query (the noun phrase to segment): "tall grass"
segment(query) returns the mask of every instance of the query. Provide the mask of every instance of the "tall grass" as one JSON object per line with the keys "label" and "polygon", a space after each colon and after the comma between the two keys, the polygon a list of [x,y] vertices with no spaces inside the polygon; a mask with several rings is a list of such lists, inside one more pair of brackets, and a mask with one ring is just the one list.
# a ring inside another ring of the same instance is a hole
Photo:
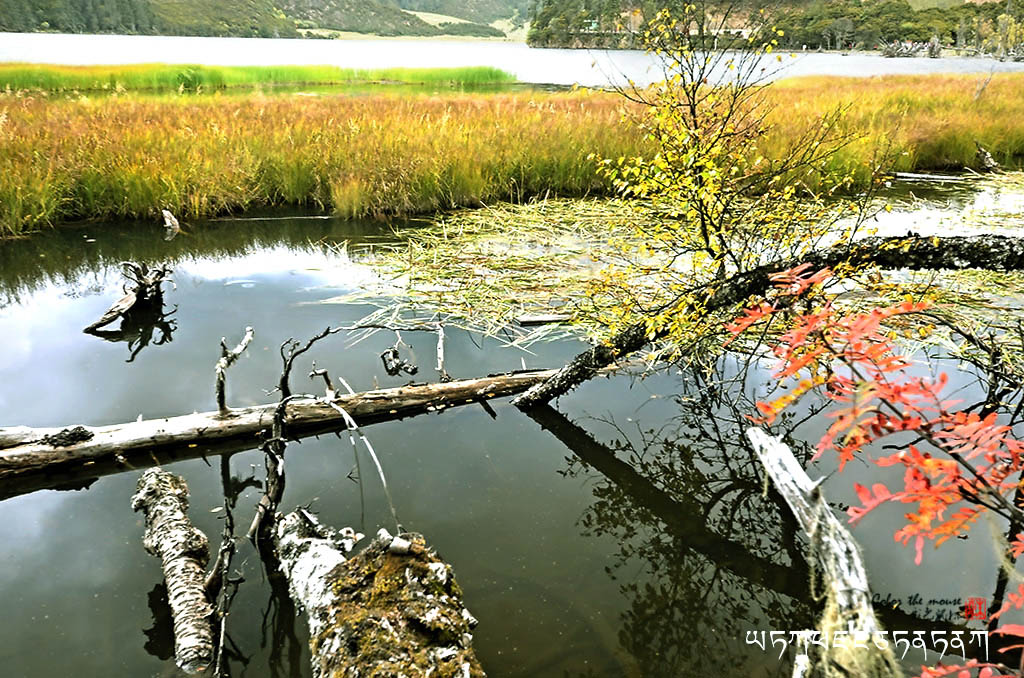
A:
{"label": "tall grass", "polygon": [[[650,143],[619,121],[623,99],[601,92],[487,94],[320,96],[179,97],[131,95],[71,98],[22,93],[0,95],[0,235],[15,235],[65,220],[85,218],[146,218],[166,207],[186,219],[266,205],[307,205],[354,217],[418,213],[538,195],[576,196],[609,191],[588,153],[613,158],[649,153]],[[938,170],[975,166],[975,139],[1006,165],[1022,164],[1024,152],[1024,74],[995,75],[979,96],[975,96],[983,80],[975,76],[888,77],[864,79],[810,78],[779,82],[768,91],[777,106],[758,152],[770,158],[817,117],[839,105],[847,105],[841,128],[863,134],[822,170],[852,173],[862,181],[880,148],[890,151],[888,170]]]}
{"label": "tall grass", "polygon": [[885,76],[862,78],[805,77],[781,81],[770,87],[770,98],[777,105],[771,120],[775,125],[761,151],[770,157],[802,125],[836,106],[845,108],[840,130],[856,132],[861,137],[835,156],[828,169],[849,172],[862,179],[873,157],[888,150],[886,171],[958,170],[978,167],[975,141],[991,152],[997,161],[1006,166],[1019,167],[1024,161],[1024,74],[1001,74],[993,76],[971,75]]}
{"label": "tall grass", "polygon": [[335,84],[370,82],[394,82],[439,85],[443,84],[476,85],[510,83],[516,81],[513,75],[492,67],[434,68],[349,69],[330,66],[216,66],[149,64],[114,66],[65,66],[10,63],[0,65],[0,89],[55,92],[64,91],[182,90],[191,91],[224,89],[230,87],[266,85]]}
{"label": "tall grass", "polygon": [[187,219],[260,205],[287,204],[311,205],[351,217],[419,213],[504,199],[518,200],[536,194],[583,195],[603,188],[590,152],[619,156],[639,149],[635,139],[619,127],[618,99],[604,95],[519,93],[495,95],[340,96],[152,97],[122,96],[55,100],[44,96],[0,97],[0,214],[0,231],[13,235],[69,219],[147,217],[165,207]]}

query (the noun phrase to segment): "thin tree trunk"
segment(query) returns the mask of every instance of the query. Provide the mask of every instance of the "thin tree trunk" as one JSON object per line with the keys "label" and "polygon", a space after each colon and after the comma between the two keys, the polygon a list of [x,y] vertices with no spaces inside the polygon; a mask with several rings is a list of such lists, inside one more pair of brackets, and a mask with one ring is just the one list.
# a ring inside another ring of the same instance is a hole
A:
{"label": "thin tree trunk", "polygon": [[[737,274],[717,285],[702,301],[702,312],[711,313],[735,306],[752,296],[765,293],[772,285],[771,275],[805,263],[817,270],[847,262],[854,266],[877,266],[888,269],[933,270],[958,270],[974,268],[986,270],[1007,271],[1024,269],[1024,238],[994,235],[941,237],[928,237],[912,235],[904,237],[871,237],[796,258],[766,264],[747,272]],[[546,381],[533,387],[512,401],[518,408],[527,409],[559,397],[596,375],[599,370],[628,355],[641,349],[649,342],[665,338],[667,332],[663,329],[648,330],[645,320],[628,327],[603,344],[582,352]],[[681,305],[677,312],[682,315],[693,310]]]}

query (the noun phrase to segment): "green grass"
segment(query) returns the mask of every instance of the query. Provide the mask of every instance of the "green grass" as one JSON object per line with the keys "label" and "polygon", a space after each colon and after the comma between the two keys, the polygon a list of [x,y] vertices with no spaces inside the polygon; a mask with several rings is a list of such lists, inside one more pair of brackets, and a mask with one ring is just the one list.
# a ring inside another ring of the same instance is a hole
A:
{"label": "green grass", "polygon": [[368,82],[388,82],[437,85],[448,84],[471,86],[515,82],[514,76],[499,69],[488,67],[437,68],[348,69],[330,66],[215,66],[148,64],[119,66],[68,66],[21,64],[0,64],[0,89],[15,91],[46,91],[50,92],[143,90],[158,91],[206,91],[237,87],[319,84],[323,85]]}

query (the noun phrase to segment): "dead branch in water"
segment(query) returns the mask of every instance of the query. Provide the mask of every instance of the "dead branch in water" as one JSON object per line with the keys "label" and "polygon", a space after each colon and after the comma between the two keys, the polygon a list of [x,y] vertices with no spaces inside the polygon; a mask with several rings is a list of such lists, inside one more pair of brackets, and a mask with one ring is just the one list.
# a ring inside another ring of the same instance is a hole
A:
{"label": "dead branch in water", "polygon": [[193,673],[204,670],[213,660],[213,634],[210,618],[213,611],[205,595],[205,567],[209,558],[207,537],[193,525],[187,516],[188,502],[188,490],[183,478],[156,468],[143,472],[131,501],[132,510],[144,512],[146,523],[144,543],[147,552],[161,558],[174,625],[176,663],[184,672]]}
{"label": "dead branch in water", "polygon": [[221,338],[221,356],[215,367],[216,383],[215,390],[218,409],[221,414],[227,414],[229,410],[226,404],[226,372],[239,358],[251,342],[254,336],[254,331],[252,327],[246,327],[244,337],[234,349],[229,350],[226,343],[226,338]]}
{"label": "dead branch in water", "polygon": [[[749,428],[746,435],[769,477],[790,508],[810,542],[812,558],[826,588],[826,602],[821,632],[834,637],[833,631],[846,633],[852,641],[848,646],[833,645],[818,659],[824,676],[840,676],[894,677],[903,675],[891,651],[885,651],[870,643],[883,631],[873,611],[869,583],[859,548],[852,536],[835,516],[820,490],[821,481],[812,481],[787,445],[757,428]],[[798,657],[797,670],[809,668],[811,648],[804,646],[803,661]]]}
{"label": "dead branch in water", "polygon": [[170,276],[171,270],[164,266],[150,269],[147,264],[136,264],[132,262],[122,262],[121,267],[130,284],[126,284],[123,288],[125,295],[111,306],[98,320],[84,329],[84,333],[91,333],[121,318],[127,318],[133,314],[162,306],[162,285]]}

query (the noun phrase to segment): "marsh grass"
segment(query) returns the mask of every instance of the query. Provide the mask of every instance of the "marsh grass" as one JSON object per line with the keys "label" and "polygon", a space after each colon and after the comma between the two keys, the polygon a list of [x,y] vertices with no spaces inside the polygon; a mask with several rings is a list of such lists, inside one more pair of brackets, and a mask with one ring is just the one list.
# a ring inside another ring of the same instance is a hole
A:
{"label": "marsh grass", "polygon": [[594,162],[586,159],[592,150],[615,156],[638,150],[637,141],[619,128],[619,101],[606,95],[522,93],[497,95],[331,96],[167,97],[108,96],[57,101],[40,95],[0,97],[0,231],[14,235],[60,221],[87,218],[147,218],[166,208],[187,219],[267,205],[305,205],[351,217],[422,213],[505,200],[519,201],[542,194],[580,196],[604,189]]}
{"label": "marsh grass", "polygon": [[514,76],[497,68],[488,67],[432,68],[349,69],[330,66],[217,66],[155,64],[108,66],[74,66],[10,63],[0,65],[0,89],[15,91],[79,92],[148,90],[153,91],[209,91],[237,87],[366,83],[394,83],[432,85],[480,86],[515,82]]}
{"label": "marsh grass", "polygon": [[[17,235],[70,219],[155,218],[162,207],[188,219],[264,206],[302,205],[350,217],[404,215],[548,196],[574,197],[607,194],[611,189],[590,154],[615,159],[650,153],[651,145],[632,128],[620,123],[624,100],[606,92],[552,92],[408,94],[313,95],[250,93],[243,96],[111,93],[96,97],[19,92],[0,94],[0,236]],[[757,152],[767,158],[776,157],[801,130],[835,106],[846,106],[839,128],[861,134],[818,171],[853,176],[853,189],[863,186],[884,149],[887,170],[951,170],[975,166],[975,139],[1006,166],[1020,166],[1024,153],[1024,74],[996,75],[976,97],[985,76],[930,76],[866,78],[804,78],[776,83],[767,93],[777,105]]]}
{"label": "marsh grass", "polygon": [[836,155],[825,170],[852,172],[859,183],[864,181],[871,159],[881,151],[890,151],[885,171],[954,170],[978,167],[975,142],[988,149],[999,163],[1007,167],[1020,167],[1024,160],[1024,74],[996,74],[989,80],[989,74],[971,75],[885,76],[864,78],[806,77],[780,81],[772,86],[769,96],[777,106],[773,119],[776,126],[765,140],[763,153],[769,158],[801,122],[837,106],[846,110],[840,128],[857,132],[862,137]]}

